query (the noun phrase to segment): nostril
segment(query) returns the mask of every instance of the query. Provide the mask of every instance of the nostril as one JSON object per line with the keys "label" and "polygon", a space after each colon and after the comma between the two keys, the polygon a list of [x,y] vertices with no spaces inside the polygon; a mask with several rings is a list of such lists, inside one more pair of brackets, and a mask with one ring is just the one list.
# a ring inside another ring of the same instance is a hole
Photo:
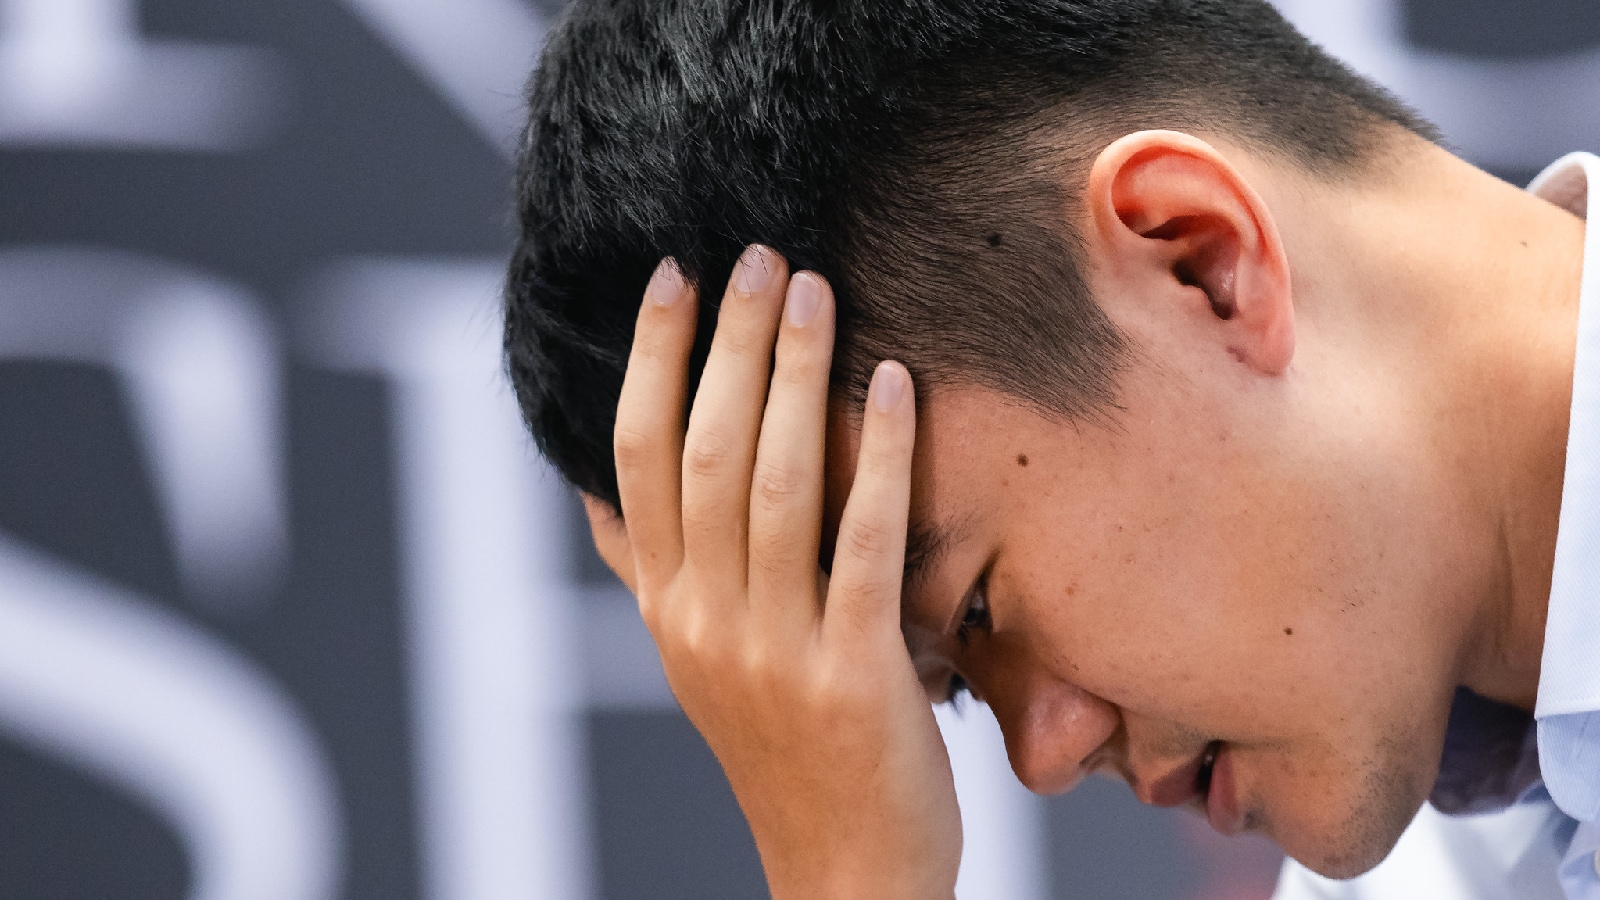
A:
{"label": "nostril", "polygon": [[1221,741],[1214,741],[1207,745],[1202,758],[1200,770],[1196,778],[1196,789],[1202,794],[1206,794],[1209,790],[1216,761],[1221,745]]}

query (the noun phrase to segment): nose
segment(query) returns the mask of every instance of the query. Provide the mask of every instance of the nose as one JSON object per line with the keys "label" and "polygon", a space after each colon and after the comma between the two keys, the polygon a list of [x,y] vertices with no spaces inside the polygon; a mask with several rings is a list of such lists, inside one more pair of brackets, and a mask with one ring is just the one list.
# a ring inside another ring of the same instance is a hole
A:
{"label": "nose", "polygon": [[1008,691],[998,684],[986,697],[1001,726],[1010,763],[1017,777],[1029,790],[1041,794],[1059,794],[1072,788],[1088,773],[1084,763],[1116,732],[1119,720],[1117,709],[1111,704],[1067,682],[1043,675],[1017,690]]}

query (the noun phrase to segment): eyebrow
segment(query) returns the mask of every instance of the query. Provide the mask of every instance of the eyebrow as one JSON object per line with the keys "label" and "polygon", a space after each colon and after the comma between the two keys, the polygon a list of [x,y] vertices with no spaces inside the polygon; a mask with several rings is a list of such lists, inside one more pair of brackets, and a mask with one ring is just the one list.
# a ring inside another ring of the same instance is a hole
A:
{"label": "eyebrow", "polygon": [[908,523],[902,581],[902,596],[908,601],[916,589],[920,588],[931,572],[936,563],[948,552],[952,538],[952,529],[939,523],[914,519]]}

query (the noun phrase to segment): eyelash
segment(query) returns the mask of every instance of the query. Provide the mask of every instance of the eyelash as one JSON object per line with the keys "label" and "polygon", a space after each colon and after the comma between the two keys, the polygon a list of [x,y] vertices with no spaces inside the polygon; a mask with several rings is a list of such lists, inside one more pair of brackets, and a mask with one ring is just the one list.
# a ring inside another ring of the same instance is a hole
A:
{"label": "eyelash", "polygon": [[965,705],[972,697],[970,686],[966,679],[958,673],[951,673],[944,701],[958,712],[962,712]]}
{"label": "eyelash", "polygon": [[[956,630],[956,639],[963,649],[967,647],[975,630],[987,634],[992,626],[992,621],[987,601],[984,584],[980,582],[968,601]],[[972,695],[969,682],[959,673],[952,671],[946,694],[948,702],[959,711],[965,699],[970,699]]]}
{"label": "eyelash", "polygon": [[991,619],[984,584],[980,583],[975,588],[968,601],[956,630],[956,637],[963,649],[967,646],[975,629],[987,634],[991,626]]}

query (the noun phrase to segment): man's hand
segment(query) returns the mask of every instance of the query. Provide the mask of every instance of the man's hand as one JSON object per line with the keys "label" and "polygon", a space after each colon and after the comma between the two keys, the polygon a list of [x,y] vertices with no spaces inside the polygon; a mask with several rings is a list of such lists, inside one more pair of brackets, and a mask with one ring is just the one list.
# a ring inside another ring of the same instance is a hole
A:
{"label": "man's hand", "polygon": [[697,305],[694,294],[669,261],[656,271],[642,306],[617,416],[615,448],[623,521],[597,500],[585,501],[600,552],[635,592],[675,694],[720,761],[751,826],[775,900],[952,898],[962,843],[949,759],[901,636],[899,614],[915,423],[911,380],[899,363],[880,364],[864,409],[856,477],[839,527],[830,580],[818,564],[824,505],[824,441],[834,324],[833,297],[823,278],[809,272],[791,278],[778,253],[754,246],[740,259],[724,301],[710,354],[684,430]]}

